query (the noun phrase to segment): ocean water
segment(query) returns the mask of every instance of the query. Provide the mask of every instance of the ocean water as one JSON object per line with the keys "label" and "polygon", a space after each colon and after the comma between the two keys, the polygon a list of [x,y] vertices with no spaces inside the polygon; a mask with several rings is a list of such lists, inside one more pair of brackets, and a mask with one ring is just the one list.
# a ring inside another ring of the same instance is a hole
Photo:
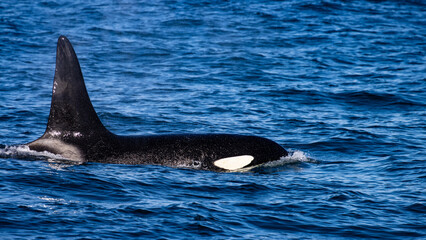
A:
{"label": "ocean water", "polygon": [[[295,1],[183,1],[18,1],[2,0],[0,6],[0,233],[2,239],[353,239],[426,239],[426,6],[424,1],[339,1],[325,0]],[[57,37],[65,34],[74,45],[92,102],[104,125],[114,133],[126,135],[184,133],[230,133],[262,136],[274,140],[290,151],[290,155],[275,163],[245,172],[223,173],[146,165],[80,164],[52,161],[57,156],[31,152],[19,145],[34,140],[43,134],[49,113]]]}

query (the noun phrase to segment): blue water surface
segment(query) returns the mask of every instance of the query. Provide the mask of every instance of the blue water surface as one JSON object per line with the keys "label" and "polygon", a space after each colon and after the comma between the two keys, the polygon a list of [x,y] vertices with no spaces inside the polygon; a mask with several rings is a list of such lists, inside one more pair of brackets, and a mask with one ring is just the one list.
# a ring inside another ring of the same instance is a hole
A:
{"label": "blue water surface", "polygon": [[[2,239],[340,239],[426,239],[426,6],[424,1],[337,1],[331,0],[247,1],[191,0],[149,1],[20,1],[2,0],[0,6],[0,233]],[[290,155],[277,164],[245,172],[221,173],[169,167],[102,164],[75,164],[51,161],[49,156],[36,156],[23,147],[11,145],[27,143],[40,137],[45,129],[49,112],[55,63],[56,40],[62,34],[69,38],[77,52],[92,102],[104,125],[114,133],[126,135],[184,133],[231,133],[263,136],[274,140],[290,151]]]}

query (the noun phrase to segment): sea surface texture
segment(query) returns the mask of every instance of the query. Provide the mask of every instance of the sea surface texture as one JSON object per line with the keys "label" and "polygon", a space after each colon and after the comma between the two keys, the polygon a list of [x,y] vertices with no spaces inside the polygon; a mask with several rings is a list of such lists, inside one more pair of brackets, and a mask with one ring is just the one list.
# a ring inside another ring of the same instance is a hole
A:
{"label": "sea surface texture", "polygon": [[[1,0],[0,5],[0,239],[426,239],[426,6],[424,1],[335,1],[331,0],[247,1],[182,0],[170,1],[21,1]],[[57,40],[60,35],[67,35],[76,50],[91,100],[103,124],[114,133],[124,135],[199,133],[227,133],[262,136],[275,141],[290,151],[290,155],[274,163],[243,172],[220,173],[190,169],[148,165],[78,164],[55,160],[55,156],[47,153],[35,153],[20,145],[35,140],[44,133],[49,113],[54,72]]]}

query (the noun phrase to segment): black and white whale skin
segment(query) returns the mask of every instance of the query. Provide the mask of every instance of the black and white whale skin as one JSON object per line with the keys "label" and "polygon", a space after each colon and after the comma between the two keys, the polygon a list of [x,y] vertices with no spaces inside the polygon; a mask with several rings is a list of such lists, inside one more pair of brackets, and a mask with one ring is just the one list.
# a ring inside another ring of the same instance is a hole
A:
{"label": "black and white whale skin", "polygon": [[50,113],[46,130],[42,137],[26,145],[33,151],[47,151],[55,154],[59,154],[66,159],[73,161],[125,164],[148,164],[191,168],[215,171],[234,171],[243,168],[248,168],[279,159],[288,154],[286,150],[278,144],[270,140],[261,137],[226,134],[192,134],[170,135],[120,136],[112,133],[104,127],[96,113],[89,98],[77,57],[71,44],[65,36],[60,36],[57,43],[56,66],[53,87]]}

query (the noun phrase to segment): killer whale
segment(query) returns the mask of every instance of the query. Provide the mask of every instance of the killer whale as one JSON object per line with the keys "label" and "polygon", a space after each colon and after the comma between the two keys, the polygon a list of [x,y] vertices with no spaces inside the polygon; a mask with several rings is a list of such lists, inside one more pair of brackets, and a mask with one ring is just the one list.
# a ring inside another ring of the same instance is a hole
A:
{"label": "killer whale", "polygon": [[173,167],[183,167],[215,171],[231,171],[256,166],[271,161],[277,160],[288,155],[287,151],[277,143],[263,137],[228,134],[190,134],[166,135],[120,136],[109,131],[101,122],[91,103],[84,81],[80,65],[75,52],[69,40],[64,36],[60,36],[57,43],[56,63],[50,112],[45,133],[35,141],[26,144],[32,151],[46,151],[60,155],[64,158],[72,161],[126,164],[146,164],[161,165]]}

